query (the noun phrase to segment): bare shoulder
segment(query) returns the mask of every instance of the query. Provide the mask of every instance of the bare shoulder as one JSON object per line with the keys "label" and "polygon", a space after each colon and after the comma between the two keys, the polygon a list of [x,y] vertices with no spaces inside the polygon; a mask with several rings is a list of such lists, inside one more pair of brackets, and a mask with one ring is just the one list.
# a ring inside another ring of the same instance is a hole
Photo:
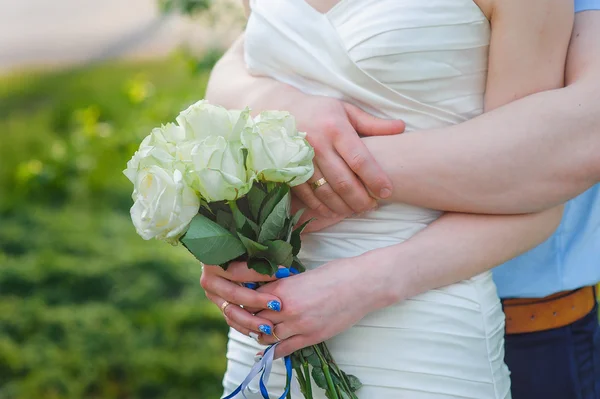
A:
{"label": "bare shoulder", "polygon": [[563,87],[566,57],[574,19],[574,0],[488,0],[492,2],[490,19],[492,31],[490,45],[486,99],[486,110],[492,109],[511,101],[538,92]]}
{"label": "bare shoulder", "polygon": [[597,86],[600,81],[598,74],[600,70],[600,36],[600,10],[591,10],[577,13],[575,19],[575,24],[568,53],[566,78],[568,84],[572,83],[579,80],[584,81],[582,77],[591,77],[584,82],[591,81]]}
{"label": "bare shoulder", "polygon": [[537,24],[562,22],[565,25],[572,26],[574,17],[574,0],[530,0],[526,1],[516,0],[476,0],[484,4],[485,9],[489,11],[491,20],[507,16],[512,17],[518,15]]}

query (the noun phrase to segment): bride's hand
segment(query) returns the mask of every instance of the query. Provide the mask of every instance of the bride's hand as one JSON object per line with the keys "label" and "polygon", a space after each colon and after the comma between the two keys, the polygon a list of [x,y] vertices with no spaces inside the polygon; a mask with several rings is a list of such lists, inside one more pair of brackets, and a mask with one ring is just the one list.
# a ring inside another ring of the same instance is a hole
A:
{"label": "bride's hand", "polygon": [[358,257],[336,260],[313,270],[264,285],[258,291],[263,294],[271,294],[281,298],[285,306],[280,312],[265,310],[255,315],[274,324],[274,335],[260,335],[260,343],[271,344],[281,340],[275,352],[275,357],[282,357],[302,348],[322,342],[348,329],[370,312],[391,305],[396,300],[389,294],[388,279],[377,273],[367,265],[378,258],[363,255]]}
{"label": "bride's hand", "polygon": [[272,309],[276,310],[282,308],[282,302],[280,298],[272,294],[258,292],[251,288],[247,288],[242,285],[247,282],[261,282],[270,281],[276,279],[258,273],[247,268],[245,263],[233,262],[226,271],[218,266],[212,266],[204,265],[200,282],[208,299],[221,309],[229,326],[246,335],[257,337],[261,333],[272,331],[273,327],[270,321],[252,314],[264,309]]}

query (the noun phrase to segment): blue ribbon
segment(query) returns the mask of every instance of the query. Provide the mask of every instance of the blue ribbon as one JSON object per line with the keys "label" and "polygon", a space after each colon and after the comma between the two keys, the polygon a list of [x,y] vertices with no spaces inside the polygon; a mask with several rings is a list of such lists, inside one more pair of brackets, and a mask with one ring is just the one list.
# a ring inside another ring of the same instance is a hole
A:
{"label": "blue ribbon", "polygon": [[[256,362],[243,382],[229,395],[222,399],[230,399],[234,398],[241,393],[244,399],[248,399],[246,395],[246,390],[252,391],[249,387],[250,384],[258,374],[261,374],[259,381],[260,393],[264,399],[270,399],[268,391],[266,386],[268,383],[274,359],[274,348],[279,344],[277,343],[270,346],[265,350],[263,357],[260,361]],[[292,374],[292,367],[291,356],[286,356],[284,359],[286,370],[286,384],[284,392],[278,399],[284,399],[290,390]]]}

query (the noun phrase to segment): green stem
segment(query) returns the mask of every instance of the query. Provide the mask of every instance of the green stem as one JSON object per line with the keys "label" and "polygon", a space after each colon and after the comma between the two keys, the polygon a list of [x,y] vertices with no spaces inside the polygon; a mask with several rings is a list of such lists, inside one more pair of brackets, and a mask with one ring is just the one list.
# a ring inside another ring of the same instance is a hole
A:
{"label": "green stem", "polygon": [[303,364],[304,372],[307,377],[306,379],[306,383],[305,387],[307,396],[309,396],[305,399],[311,399],[313,398],[312,393],[312,385],[309,370],[309,366],[307,361],[303,359]]}
{"label": "green stem", "polygon": [[[300,351],[298,351],[292,356],[297,356],[297,359],[301,366],[293,367],[296,372],[298,381],[301,387],[302,392],[305,394],[305,399],[313,399],[311,383],[310,376],[308,369],[308,363],[302,355]],[[304,367],[304,372],[302,371]]]}
{"label": "green stem", "polygon": [[339,399],[338,393],[331,376],[329,367],[328,363],[325,359],[318,345],[314,346],[315,351],[320,359],[321,363],[323,369],[329,390],[332,395],[332,399]]}
{"label": "green stem", "polygon": [[325,357],[328,361],[333,370],[338,376],[342,382],[345,391],[350,395],[351,399],[359,399],[350,387],[350,384],[345,373],[344,374],[334,360],[326,344],[324,343],[319,344],[319,345]]}

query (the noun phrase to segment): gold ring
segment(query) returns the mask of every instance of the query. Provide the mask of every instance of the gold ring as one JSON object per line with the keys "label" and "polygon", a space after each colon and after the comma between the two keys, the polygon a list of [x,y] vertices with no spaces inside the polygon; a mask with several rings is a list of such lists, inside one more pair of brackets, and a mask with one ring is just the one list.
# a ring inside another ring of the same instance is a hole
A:
{"label": "gold ring", "polygon": [[221,304],[220,308],[223,314],[225,311],[225,310],[230,304],[228,301],[224,301],[222,305]]}
{"label": "gold ring", "polygon": [[327,182],[325,178],[323,177],[319,179],[312,183],[313,189],[314,190],[326,184],[327,184]]}
{"label": "gold ring", "polygon": [[273,336],[279,343],[281,340],[276,334],[273,329],[272,334]]}

